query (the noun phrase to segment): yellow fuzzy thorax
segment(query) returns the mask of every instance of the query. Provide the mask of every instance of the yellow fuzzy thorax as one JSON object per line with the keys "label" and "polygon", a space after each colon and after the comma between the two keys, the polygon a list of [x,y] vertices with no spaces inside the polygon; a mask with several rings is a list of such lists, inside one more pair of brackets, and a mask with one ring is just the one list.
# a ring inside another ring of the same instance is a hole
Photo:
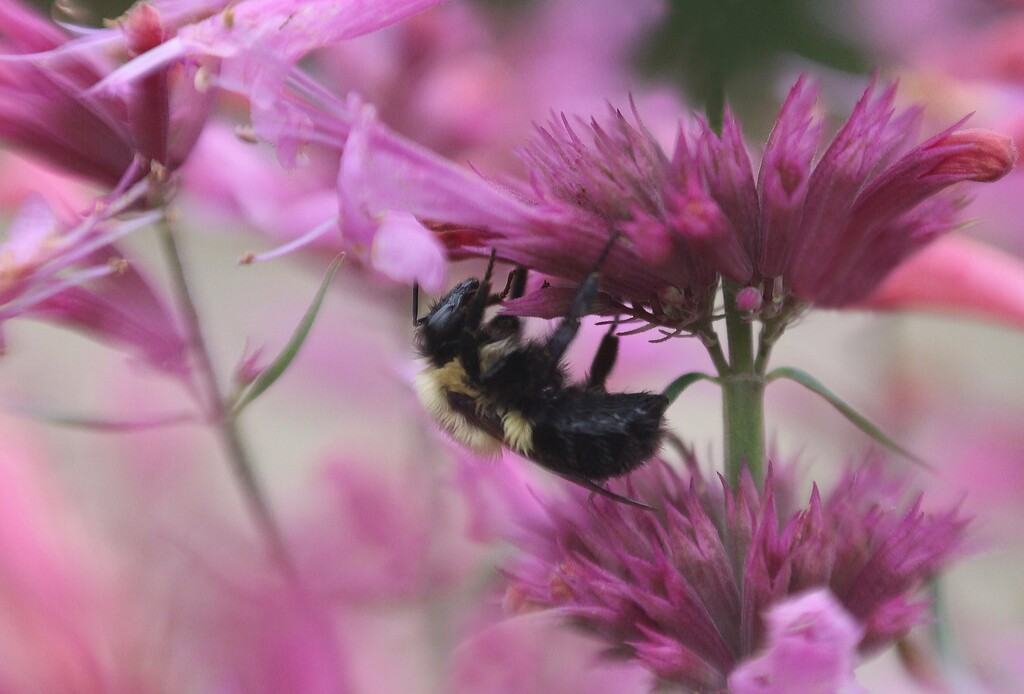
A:
{"label": "yellow fuzzy thorax", "polygon": [[460,413],[450,407],[447,397],[448,392],[460,393],[478,401],[480,394],[466,382],[466,373],[459,360],[455,359],[441,368],[427,367],[415,377],[414,385],[417,396],[423,406],[440,425],[458,442],[480,455],[497,456],[501,450],[501,442],[471,423]]}
{"label": "yellow fuzzy thorax", "polygon": [[[516,452],[528,457],[532,449],[532,424],[518,411],[493,411],[501,417],[504,441],[500,441],[468,420],[464,415],[451,407],[447,397],[449,393],[458,393],[471,399],[481,411],[491,407],[480,391],[468,382],[467,375],[460,359],[456,358],[439,368],[429,367],[417,374],[414,383],[416,394],[422,405],[453,439],[480,455],[495,456],[499,454],[503,443]],[[481,359],[485,367],[507,346],[501,342],[481,350]]]}

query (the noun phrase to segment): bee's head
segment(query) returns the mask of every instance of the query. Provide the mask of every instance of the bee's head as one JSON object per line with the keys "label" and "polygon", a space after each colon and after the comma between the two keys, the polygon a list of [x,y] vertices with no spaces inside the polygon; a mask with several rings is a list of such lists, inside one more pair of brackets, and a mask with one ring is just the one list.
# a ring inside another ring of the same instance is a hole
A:
{"label": "bee's head", "polygon": [[468,324],[470,306],[480,288],[480,281],[474,278],[469,278],[460,283],[434,304],[427,315],[419,321],[417,329],[417,340],[421,353],[437,366],[442,366],[458,356],[464,332],[475,330],[478,326]]}

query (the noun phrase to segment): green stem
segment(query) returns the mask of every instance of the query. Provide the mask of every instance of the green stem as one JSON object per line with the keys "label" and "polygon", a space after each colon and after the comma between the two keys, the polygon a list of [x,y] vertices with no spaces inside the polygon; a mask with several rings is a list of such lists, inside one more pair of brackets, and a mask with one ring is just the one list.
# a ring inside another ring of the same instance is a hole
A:
{"label": "green stem", "polygon": [[956,646],[950,626],[945,593],[938,577],[932,579],[928,586],[932,601],[931,607],[934,619],[931,629],[933,640],[944,667],[949,668],[957,665],[957,653]]}
{"label": "green stem", "polygon": [[272,558],[289,581],[298,586],[298,574],[257,477],[235,419],[230,415],[202,329],[171,222],[165,215],[159,226],[159,238],[171,273],[172,281],[183,317],[190,350],[195,360],[201,389],[205,396],[208,418],[217,431],[228,457],[232,472],[244,496],[248,509],[266,542]]}
{"label": "green stem", "polygon": [[763,480],[765,452],[764,399],[764,379],[755,359],[753,325],[735,305],[735,288],[726,286],[725,291],[725,315],[729,357],[728,373],[721,373],[723,393],[723,425],[725,468],[726,476],[733,489],[737,488],[742,471],[747,468],[757,484]]}

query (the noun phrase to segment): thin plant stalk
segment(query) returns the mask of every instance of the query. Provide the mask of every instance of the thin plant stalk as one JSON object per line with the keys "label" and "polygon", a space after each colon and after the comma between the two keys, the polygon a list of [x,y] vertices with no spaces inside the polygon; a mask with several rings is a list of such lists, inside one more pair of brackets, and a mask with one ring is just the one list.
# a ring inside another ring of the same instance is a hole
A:
{"label": "thin plant stalk", "polygon": [[160,242],[170,270],[172,281],[184,322],[187,340],[195,362],[200,389],[204,396],[209,421],[216,430],[227,455],[231,471],[243,494],[247,507],[267,545],[274,563],[278,565],[287,580],[298,586],[298,573],[259,481],[236,420],[229,411],[204,335],[171,220],[166,213],[158,226]]}

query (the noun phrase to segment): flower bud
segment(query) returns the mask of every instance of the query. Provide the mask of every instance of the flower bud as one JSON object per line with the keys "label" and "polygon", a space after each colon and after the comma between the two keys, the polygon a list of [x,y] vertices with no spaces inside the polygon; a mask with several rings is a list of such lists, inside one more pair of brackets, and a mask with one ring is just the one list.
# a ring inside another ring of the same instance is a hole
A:
{"label": "flower bud", "polygon": [[979,182],[992,182],[1001,178],[1014,168],[1019,153],[1011,138],[1005,135],[982,129],[969,129],[951,133],[942,143],[948,145],[961,145],[962,149],[939,163],[930,173],[935,174],[951,174]]}

